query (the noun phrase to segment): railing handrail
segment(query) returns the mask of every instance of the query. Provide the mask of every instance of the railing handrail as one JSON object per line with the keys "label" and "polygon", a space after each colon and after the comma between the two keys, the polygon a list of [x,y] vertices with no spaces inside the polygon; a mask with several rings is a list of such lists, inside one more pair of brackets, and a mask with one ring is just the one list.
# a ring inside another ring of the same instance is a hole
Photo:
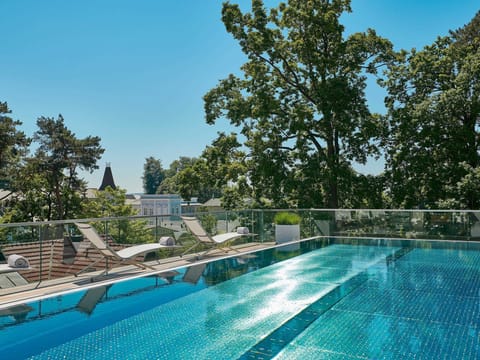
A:
{"label": "railing handrail", "polygon": [[157,217],[179,217],[179,215],[169,214],[158,214],[156,215],[137,215],[114,217],[88,218],[73,219],[61,220],[37,221],[29,222],[5,223],[1,223],[0,227],[13,227],[32,226],[55,225],[60,225],[71,224],[75,222],[81,223],[86,222],[116,221],[123,220],[130,220],[145,219]]}
{"label": "railing handrail", "polygon": [[400,212],[424,212],[429,213],[433,212],[440,213],[453,213],[464,212],[480,213],[480,210],[450,209],[384,209],[362,208],[352,208],[354,209],[346,208],[339,208],[335,209],[323,208],[292,208],[288,209],[257,209],[239,210],[242,211],[265,212],[294,211],[320,211],[324,212],[341,211],[377,211]]}
{"label": "railing handrail", "polygon": [[[231,210],[222,210],[199,212],[194,214],[219,214],[245,212],[277,212],[284,211],[301,212],[305,211],[326,212],[349,211],[357,212],[360,211],[368,211],[377,212],[381,211],[388,212],[396,212],[403,213],[407,212],[428,213],[473,213],[480,214],[480,210],[441,209],[357,209],[349,209],[307,208],[287,208],[283,209],[253,209]],[[94,222],[109,221],[132,220],[136,220],[163,217],[179,217],[179,214],[158,214],[154,215],[137,215],[114,217],[88,218],[41,221],[23,222],[9,223],[0,223],[0,228],[18,227],[35,226],[72,224],[74,222]],[[182,215],[190,214],[191,213],[186,213]]]}

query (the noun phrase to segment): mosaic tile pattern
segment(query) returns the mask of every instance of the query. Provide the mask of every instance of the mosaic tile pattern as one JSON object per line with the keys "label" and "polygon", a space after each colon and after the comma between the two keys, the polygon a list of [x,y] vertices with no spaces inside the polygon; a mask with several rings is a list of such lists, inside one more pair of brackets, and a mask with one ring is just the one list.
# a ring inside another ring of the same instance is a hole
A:
{"label": "mosaic tile pattern", "polygon": [[327,354],[332,354],[338,358],[373,359],[478,359],[480,355],[478,332],[464,326],[438,324],[384,316],[344,311],[331,310],[306,330],[278,355],[275,359],[288,359],[303,358],[302,353],[309,353],[312,359],[317,355],[321,358]]}
{"label": "mosaic tile pattern", "polygon": [[466,325],[476,328],[480,328],[480,318],[479,299],[447,295],[441,296],[435,293],[406,290],[382,290],[371,288],[360,287],[355,292],[338,303],[334,308],[341,310],[348,310],[365,313],[379,314],[401,318],[411,319],[448,324]]}
{"label": "mosaic tile pattern", "polygon": [[353,291],[359,286],[365,282],[366,277],[360,274],[351,278],[344,283],[334,288],[326,294],[294,316],[281,326],[276,329],[254,346],[245,352],[239,359],[243,360],[254,359],[271,359],[293,340],[339,301]]}
{"label": "mosaic tile pattern", "polygon": [[416,262],[428,264],[465,267],[470,268],[480,268],[480,252],[476,251],[468,250],[442,249],[421,249],[419,248],[405,256],[403,261],[408,262]]}
{"label": "mosaic tile pattern", "polygon": [[[480,359],[480,251],[419,248],[411,249],[390,248],[379,246],[356,246],[335,244],[273,265],[202,290],[100,328],[36,355],[32,359],[189,359],[348,359]],[[69,313],[64,313],[61,318],[65,323],[65,332],[72,329],[68,327]],[[48,331],[32,323],[30,331]],[[133,296],[131,307],[138,306]],[[106,313],[105,318],[116,314]]]}
{"label": "mosaic tile pattern", "polygon": [[480,269],[468,269],[460,267],[437,266],[430,266],[423,264],[402,263],[388,269],[377,266],[373,267],[368,270],[369,278],[368,285],[372,287],[377,287],[383,289],[412,290],[435,292],[463,296],[479,297],[480,279]]}
{"label": "mosaic tile pattern", "polygon": [[373,265],[362,275],[367,278],[365,282],[344,297],[283,349],[275,359],[314,358],[378,359],[480,359],[480,280],[478,268],[480,253],[475,251],[459,251],[458,253],[448,250],[414,249],[393,263]]}
{"label": "mosaic tile pattern", "polygon": [[[384,258],[396,249],[389,248],[362,247],[353,251],[349,246],[337,245],[309,253],[205,289],[95,331],[44,352],[33,359],[70,358],[75,354],[75,358],[90,359],[107,359],[124,358],[127,353],[129,359],[235,359],[290,319],[347,279],[353,277]],[[324,272],[322,276],[310,276],[313,267],[318,268],[318,264],[329,258],[339,258],[340,254],[344,268],[320,267]],[[301,326],[299,318],[296,325],[290,322],[290,326]]]}

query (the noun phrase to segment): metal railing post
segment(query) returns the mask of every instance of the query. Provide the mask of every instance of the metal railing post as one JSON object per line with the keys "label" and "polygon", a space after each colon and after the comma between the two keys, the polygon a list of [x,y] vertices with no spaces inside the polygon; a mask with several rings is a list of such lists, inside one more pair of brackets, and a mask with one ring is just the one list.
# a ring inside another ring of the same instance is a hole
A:
{"label": "metal railing post", "polygon": [[43,281],[42,280],[43,266],[43,250],[42,231],[42,225],[38,225],[38,230],[39,246],[40,254],[39,273],[39,282]]}

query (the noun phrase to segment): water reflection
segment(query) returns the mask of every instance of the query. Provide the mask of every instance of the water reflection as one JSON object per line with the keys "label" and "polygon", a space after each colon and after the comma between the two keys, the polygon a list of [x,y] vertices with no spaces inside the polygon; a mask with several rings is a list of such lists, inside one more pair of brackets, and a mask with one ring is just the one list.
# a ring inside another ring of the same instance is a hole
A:
{"label": "water reflection", "polygon": [[20,323],[26,320],[27,317],[29,312],[33,310],[34,309],[30,306],[26,304],[21,304],[2,309],[0,311],[0,317],[9,317],[14,319],[15,323]]}

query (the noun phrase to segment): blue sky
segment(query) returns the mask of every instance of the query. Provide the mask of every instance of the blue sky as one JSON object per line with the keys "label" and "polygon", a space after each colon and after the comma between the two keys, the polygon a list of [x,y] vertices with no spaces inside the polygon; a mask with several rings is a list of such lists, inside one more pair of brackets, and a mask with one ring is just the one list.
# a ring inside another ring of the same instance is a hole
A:
{"label": "blue sky", "polygon": [[[141,192],[144,159],[150,156],[160,159],[165,167],[180,156],[199,156],[202,151],[216,136],[217,132],[234,130],[224,121],[210,127],[205,123],[202,96],[230,73],[237,73],[244,59],[239,47],[225,30],[221,21],[222,0],[85,0],[81,1],[47,0],[0,0],[0,34],[0,101],[6,101],[13,112],[13,117],[23,122],[21,129],[31,136],[36,129],[36,119],[41,116],[57,118],[58,114],[63,114],[66,126],[80,138],[90,135],[100,136],[105,153],[95,174],[82,174],[92,188],[100,186],[105,164],[110,161],[116,184],[130,192]],[[447,34],[449,29],[456,29],[469,22],[480,8],[479,0],[352,0],[352,13],[342,17],[347,33],[374,28],[378,34],[391,40],[397,49],[421,48],[433,42],[437,36]],[[366,94],[373,111],[382,111],[383,92],[371,85]],[[365,167],[358,167],[362,172],[381,172],[382,162],[371,162]],[[241,6],[247,10],[250,1],[240,0]],[[266,5],[275,5],[279,1],[267,0]]]}

